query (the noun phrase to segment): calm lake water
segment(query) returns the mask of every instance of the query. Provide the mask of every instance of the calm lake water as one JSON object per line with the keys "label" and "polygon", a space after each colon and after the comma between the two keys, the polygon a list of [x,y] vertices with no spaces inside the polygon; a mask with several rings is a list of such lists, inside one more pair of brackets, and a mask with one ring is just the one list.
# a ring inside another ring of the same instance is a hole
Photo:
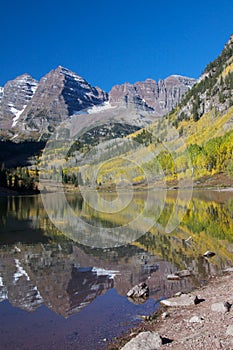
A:
{"label": "calm lake water", "polygon": [[[120,210],[99,211],[87,204],[86,200],[76,194],[67,194],[67,203],[57,194],[53,195],[0,198],[0,335],[2,349],[104,349],[108,341],[140,322],[140,315],[147,315],[157,309],[162,298],[168,297],[179,291],[186,292],[203,283],[207,282],[210,276],[222,273],[224,269],[233,266],[233,192],[203,191],[194,191],[188,207],[183,197],[177,198],[177,191],[170,191],[165,195],[154,192],[149,198],[142,192],[135,195],[124,194],[124,208]],[[146,282],[150,289],[150,298],[143,304],[136,304],[127,299],[126,294],[129,289],[140,282]],[[167,275],[181,269],[190,269],[193,276],[177,281],[167,281]],[[167,224],[175,211],[181,221],[175,230],[168,232]],[[103,195],[104,203],[110,208],[115,194]],[[201,255],[207,250],[215,251],[216,256],[208,260]],[[134,216],[140,216],[137,221]]]}

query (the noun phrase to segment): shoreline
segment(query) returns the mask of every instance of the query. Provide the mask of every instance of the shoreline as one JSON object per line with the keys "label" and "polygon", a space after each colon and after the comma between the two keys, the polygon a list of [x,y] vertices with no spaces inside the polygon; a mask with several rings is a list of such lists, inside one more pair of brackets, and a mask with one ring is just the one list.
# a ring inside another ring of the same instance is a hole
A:
{"label": "shoreline", "polygon": [[[177,187],[152,187],[148,188],[142,187],[135,188],[135,193],[140,193],[144,191],[152,190],[171,191],[197,191],[195,190],[207,191],[220,192],[218,193],[225,192],[233,192],[233,185],[224,187],[218,185],[210,186],[200,186],[196,185],[191,188],[188,188],[190,187],[180,189]],[[55,188],[48,189],[47,191],[42,190],[37,192],[38,191],[19,192],[0,187],[0,198],[3,197],[27,196],[30,195],[47,194],[56,192],[57,194],[57,186],[55,190]],[[82,190],[68,186],[64,186],[64,191],[62,190],[58,192],[63,192],[67,194],[74,193],[82,195]],[[98,189],[98,192],[107,194],[110,193],[114,193],[116,192],[112,190],[102,189],[99,191]],[[85,191],[92,192],[96,190],[90,188],[86,188]],[[123,192],[127,193],[127,188],[121,190],[121,192]]]}
{"label": "shoreline", "polygon": [[[194,303],[188,306],[181,305],[174,307],[169,307],[161,306],[158,311],[143,320],[139,325],[128,332],[116,338],[108,344],[105,350],[115,350],[120,349],[133,338],[143,332],[156,332],[165,340],[163,345],[159,348],[164,349],[185,350],[201,350],[211,348],[216,349],[233,350],[233,306],[231,307],[233,303],[233,273],[231,268],[229,271],[223,271],[223,275],[211,277],[207,284],[196,289],[186,295],[196,296],[203,301],[195,305]],[[228,311],[224,305],[227,302],[231,306]],[[174,298],[179,303],[181,295]]]}

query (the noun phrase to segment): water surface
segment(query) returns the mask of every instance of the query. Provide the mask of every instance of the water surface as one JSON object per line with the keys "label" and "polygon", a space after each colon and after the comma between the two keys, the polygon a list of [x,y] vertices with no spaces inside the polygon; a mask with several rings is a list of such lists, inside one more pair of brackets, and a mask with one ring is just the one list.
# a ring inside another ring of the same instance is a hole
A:
{"label": "water surface", "polygon": [[[221,273],[224,269],[233,265],[233,192],[203,191],[195,191],[189,206],[181,199],[177,202],[177,191],[170,191],[165,198],[158,193],[149,198],[143,193],[136,194],[124,209],[116,213],[98,212],[87,204],[80,196],[71,193],[67,197],[68,203],[77,217],[97,229],[127,227],[137,213],[143,213],[141,224],[137,222],[137,227],[131,226],[118,236],[111,237],[104,248],[98,247],[107,237],[101,237],[96,247],[85,243],[87,234],[78,220],[71,223],[67,218],[67,209],[59,199],[59,194],[56,195],[56,205],[48,215],[45,210],[40,195],[34,196],[0,198],[0,323],[1,346],[5,349],[103,349],[108,341],[140,322],[140,315],[147,315],[157,309],[160,299],[172,295],[178,291],[187,291],[207,281],[210,276]],[[144,303],[139,305],[128,300],[125,295],[131,287],[143,281],[149,284],[151,297]],[[166,233],[164,229],[176,204],[180,212],[187,211],[179,226],[172,232]],[[181,269],[188,269],[192,270],[192,276],[178,281],[167,281],[167,275]],[[207,250],[213,250],[217,255],[208,261],[201,255]],[[50,220],[51,215],[55,223],[60,223],[68,228],[63,234],[58,229]],[[144,223],[150,221],[154,222],[149,231],[145,232]],[[114,194],[103,195],[111,204]],[[53,203],[54,197],[48,194],[48,201]],[[121,244],[123,237],[127,243]]]}

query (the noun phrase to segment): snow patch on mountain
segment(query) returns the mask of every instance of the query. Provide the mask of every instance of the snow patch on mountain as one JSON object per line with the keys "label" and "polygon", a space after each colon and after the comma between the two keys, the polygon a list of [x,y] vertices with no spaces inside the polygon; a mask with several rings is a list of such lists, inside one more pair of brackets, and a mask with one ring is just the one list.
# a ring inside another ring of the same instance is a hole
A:
{"label": "snow patch on mountain", "polygon": [[110,105],[109,101],[107,101],[100,105],[95,105],[88,109],[87,112],[88,114],[92,114],[104,111],[110,109],[116,108],[118,106],[114,106]]}
{"label": "snow patch on mountain", "polygon": [[13,119],[12,123],[12,127],[15,127],[21,114],[22,114],[25,109],[27,105],[24,105],[22,110],[18,110],[14,107],[11,107],[10,110],[14,115],[15,113],[15,117]]}

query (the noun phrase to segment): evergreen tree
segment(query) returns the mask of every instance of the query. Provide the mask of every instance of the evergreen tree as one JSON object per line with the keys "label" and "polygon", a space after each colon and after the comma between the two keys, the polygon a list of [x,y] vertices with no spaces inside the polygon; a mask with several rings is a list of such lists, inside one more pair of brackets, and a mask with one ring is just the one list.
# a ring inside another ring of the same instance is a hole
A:
{"label": "evergreen tree", "polygon": [[7,180],[7,171],[5,167],[5,165],[6,164],[2,163],[0,173],[0,185],[1,187],[5,187],[5,189],[8,185]]}

